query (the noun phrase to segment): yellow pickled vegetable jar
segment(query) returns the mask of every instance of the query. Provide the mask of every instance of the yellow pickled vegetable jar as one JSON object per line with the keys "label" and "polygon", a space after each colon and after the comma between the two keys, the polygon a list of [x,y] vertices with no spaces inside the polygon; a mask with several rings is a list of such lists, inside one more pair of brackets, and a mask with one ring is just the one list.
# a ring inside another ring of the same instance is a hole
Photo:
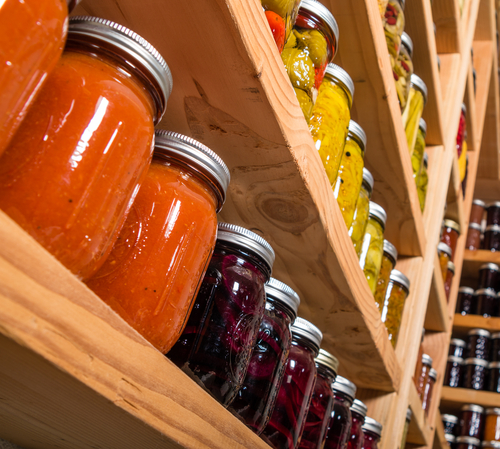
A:
{"label": "yellow pickled vegetable jar", "polygon": [[377,282],[376,288],[374,296],[376,302],[380,312],[382,312],[386,293],[390,279],[390,275],[396,264],[398,255],[397,250],[388,240],[384,240],[383,249],[383,253],[381,267]]}
{"label": "yellow pickled vegetable jar", "polygon": [[411,159],[414,179],[416,179],[420,173],[422,167],[425,149],[425,140],[427,128],[424,119],[420,119],[419,128],[417,132],[417,136],[414,147],[411,153]]}
{"label": "yellow pickled vegetable jar", "polygon": [[440,242],[437,247],[438,255],[439,257],[440,267],[443,279],[443,282],[446,282],[447,273],[448,269],[448,264],[451,260],[452,250],[450,246],[443,242]]}
{"label": "yellow pickled vegetable jar", "polygon": [[388,3],[388,0],[378,0],[378,5],[380,14],[383,21],[384,21],[386,8]]}
{"label": "yellow pickled vegetable jar", "polygon": [[416,184],[419,201],[422,213],[424,211],[427,191],[428,181],[428,175],[427,171],[428,165],[428,154],[424,152],[424,159],[422,167],[420,172],[416,179]]}
{"label": "yellow pickled vegetable jar", "polygon": [[349,124],[348,134],[338,173],[337,180],[334,189],[334,195],[338,203],[348,230],[352,223],[363,179],[364,156],[366,145],[366,135],[362,128],[355,122],[351,120]]}
{"label": "yellow pickled vegetable jar", "polygon": [[427,87],[421,78],[414,74],[411,77],[410,91],[407,103],[402,115],[403,125],[404,125],[409,151],[411,151],[415,144],[419,124],[427,98]]}
{"label": "yellow pickled vegetable jar", "polygon": [[401,109],[401,111],[404,111],[410,92],[411,76],[413,72],[412,53],[413,55],[413,43],[409,35],[404,32],[401,39],[401,48],[393,70],[393,74],[395,81],[396,89]]}
{"label": "yellow pickled vegetable jar", "polygon": [[265,15],[270,28],[279,51],[281,53],[283,50],[285,43],[289,37],[299,9],[300,0],[261,0]]}
{"label": "yellow pickled vegetable jar", "polygon": [[401,41],[401,37],[405,27],[404,6],[404,0],[389,0],[387,4],[383,20],[386,41],[391,61],[392,68],[394,68],[395,62],[397,59],[400,51]]}
{"label": "yellow pickled vegetable jar", "polygon": [[330,182],[333,188],[335,184],[347,136],[350,119],[350,112],[354,91],[354,83],[345,70],[334,64],[328,64],[323,82],[320,87],[309,124],[309,128]]}
{"label": "yellow pickled vegetable jar", "polygon": [[356,207],[351,226],[348,231],[359,259],[360,254],[369,214],[369,206],[374,184],[374,180],[370,172],[365,168],[363,168],[363,179],[362,184],[356,204]]}
{"label": "yellow pickled vegetable jar", "polygon": [[372,293],[375,293],[382,262],[383,250],[384,233],[387,216],[385,210],[380,206],[374,202],[370,202],[369,209],[369,216],[361,249],[359,262],[367,280]]}
{"label": "yellow pickled vegetable jar", "polygon": [[397,270],[393,270],[391,273],[382,311],[381,318],[387,330],[392,346],[395,347],[396,345],[401,323],[404,305],[409,293],[410,285],[410,281],[404,274]]}

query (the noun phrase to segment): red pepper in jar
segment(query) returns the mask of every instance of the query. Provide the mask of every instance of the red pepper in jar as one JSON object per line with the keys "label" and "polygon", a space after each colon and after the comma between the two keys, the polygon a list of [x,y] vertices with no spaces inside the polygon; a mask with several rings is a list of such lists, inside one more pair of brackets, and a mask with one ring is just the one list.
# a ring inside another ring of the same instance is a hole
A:
{"label": "red pepper in jar", "polygon": [[285,41],[285,23],[282,17],[275,13],[271,11],[264,11],[269,24],[271,30],[279,51],[281,53],[284,47]]}

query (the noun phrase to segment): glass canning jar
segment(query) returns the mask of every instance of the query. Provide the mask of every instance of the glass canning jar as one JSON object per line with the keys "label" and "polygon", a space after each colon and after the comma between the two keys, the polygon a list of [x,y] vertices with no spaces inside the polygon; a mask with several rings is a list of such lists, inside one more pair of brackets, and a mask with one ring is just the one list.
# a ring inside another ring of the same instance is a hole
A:
{"label": "glass canning jar", "polygon": [[468,231],[465,248],[471,250],[478,250],[481,246],[481,225],[474,223],[469,223]]}
{"label": "glass canning jar", "polygon": [[459,288],[459,292],[457,301],[456,312],[462,315],[476,314],[477,306],[477,298],[474,290],[470,287],[463,286]]}
{"label": "glass canning jar", "polygon": [[483,248],[490,251],[494,252],[500,250],[500,225],[490,225],[486,227],[484,234],[484,239]]}
{"label": "glass canning jar", "polygon": [[378,444],[380,441],[382,433],[382,425],[378,422],[370,417],[366,417],[364,425],[363,424],[364,440],[363,449],[378,449]]}
{"label": "glass canning jar", "polygon": [[362,427],[363,426],[367,411],[367,407],[364,403],[357,399],[355,399],[351,408],[351,425],[350,436],[347,443],[346,449],[362,449],[364,440],[364,437]]}
{"label": "glass canning jar", "polygon": [[477,438],[470,437],[464,436],[460,436],[456,438],[456,449],[480,449],[481,447],[481,441]]}
{"label": "glass canning jar", "polygon": [[451,249],[446,243],[442,242],[440,242],[437,247],[438,254],[439,258],[441,272],[443,277],[443,282],[447,281],[446,280],[447,271],[448,267],[448,263],[451,259],[452,250]]}
{"label": "glass canning jar", "polygon": [[443,414],[441,417],[443,423],[445,435],[446,434],[456,435],[458,432],[458,421],[459,423],[458,417],[450,414]]}
{"label": "glass canning jar", "polygon": [[336,182],[333,190],[348,230],[352,223],[363,179],[364,158],[366,145],[366,135],[362,128],[355,122],[351,120],[349,124],[348,136],[345,144]]}
{"label": "glass canning jar", "polygon": [[445,434],[445,438],[447,442],[449,447],[452,449],[456,449],[456,436],[448,434]]}
{"label": "glass canning jar", "polygon": [[500,408],[487,408],[485,414],[486,414],[485,421],[483,436],[483,441],[495,441],[500,442]]}
{"label": "glass canning jar", "polygon": [[484,360],[488,360],[489,358],[490,340],[491,334],[487,331],[483,329],[473,329],[468,332],[468,342],[467,346],[469,358],[476,358]]}
{"label": "glass canning jar", "polygon": [[419,122],[419,128],[418,126],[417,136],[414,147],[410,149],[411,153],[411,157],[413,176],[416,182],[421,173],[426,145],[425,144],[425,140],[427,129],[425,120],[421,118]]}
{"label": "glass canning jar", "polygon": [[283,377],[291,345],[291,337],[290,326],[295,321],[300,300],[296,292],[287,285],[272,277],[265,286],[266,298],[266,305],[256,342],[253,349],[245,378],[235,398],[228,407],[230,411],[241,418],[245,424],[257,434],[261,433],[270,418]]}
{"label": "glass canning jar", "polygon": [[500,393],[500,361],[489,362],[488,369],[488,390],[493,392]]}
{"label": "glass canning jar", "polygon": [[490,440],[492,441],[486,441],[486,440],[482,442],[482,448],[493,449],[500,449],[500,441]]}
{"label": "glass canning jar", "polygon": [[425,391],[425,385],[427,384],[430,371],[432,367],[433,359],[427,354],[423,354],[421,361],[421,369],[419,373],[417,373],[417,379],[416,385],[417,391],[422,402]]}
{"label": "glass canning jar", "polygon": [[187,322],[183,333],[167,355],[175,364],[183,369],[219,402],[225,407],[234,399],[245,378],[251,354],[258,336],[259,329],[264,313],[266,297],[264,284],[269,280],[274,259],[274,251],[266,241],[256,234],[244,228],[226,223],[219,223],[216,244]]}
{"label": "glass canning jar", "polygon": [[334,402],[334,410],[331,416],[330,425],[324,447],[326,449],[345,449],[350,435],[352,417],[350,408],[353,404],[354,398],[356,394],[356,386],[349,380],[341,376],[337,376],[336,382],[332,384],[335,399]]}
{"label": "glass canning jar", "polygon": [[466,105],[462,102],[461,111],[457,133],[456,140],[457,157],[460,158],[463,148],[463,143],[465,139],[466,133]]}
{"label": "glass canning jar", "polygon": [[460,387],[462,383],[462,375],[464,364],[464,358],[451,355],[447,359],[447,363],[445,372],[443,385],[451,387],[456,388]]}
{"label": "glass canning jar", "polygon": [[401,109],[402,112],[406,105],[409,96],[411,79],[413,72],[412,53],[413,55],[413,43],[409,35],[405,32],[403,32],[401,38],[401,44],[399,54],[395,62],[393,69],[393,75],[395,80],[396,90]]}
{"label": "glass canning jar", "polygon": [[423,352],[423,343],[425,336],[425,328],[422,328],[422,331],[421,338],[418,351],[416,364],[414,373],[413,380],[418,392],[419,392],[418,387],[418,385],[420,374],[422,370],[422,357],[424,353]]}
{"label": "glass canning jar", "polygon": [[391,62],[391,67],[394,69],[396,61],[400,52],[402,35],[405,27],[405,19],[404,12],[405,0],[388,0],[383,19],[383,23],[387,46]]}
{"label": "glass canning jar", "polygon": [[455,272],[455,265],[454,263],[450,261],[447,266],[447,270],[446,279],[444,285],[446,297],[448,302],[450,294],[452,284]]}
{"label": "glass canning jar", "polygon": [[445,219],[443,222],[443,227],[441,237],[441,241],[447,244],[451,249],[451,261],[454,261],[454,258],[458,239],[460,235],[460,225],[453,220],[449,219]]}
{"label": "glass canning jar", "polygon": [[281,1],[275,0],[261,0],[261,3],[272,34],[280,53],[282,52],[286,41],[289,37],[296,19],[299,7],[300,0]]}
{"label": "glass canning jar", "polygon": [[493,289],[489,288],[480,289],[475,291],[476,301],[476,313],[485,317],[495,316],[497,309],[497,303],[498,301],[496,293]]}
{"label": "glass canning jar", "polygon": [[500,362],[500,332],[495,333],[491,334],[491,342],[490,340],[491,351],[490,355],[489,360],[493,362]]}
{"label": "glass canning jar", "polygon": [[428,416],[429,411],[432,398],[433,390],[435,384],[437,379],[437,372],[435,369],[431,368],[429,372],[428,380],[425,386],[423,398],[422,403],[422,407],[425,412],[426,416]]}
{"label": "glass canning jar", "polygon": [[409,293],[410,283],[409,279],[404,274],[397,270],[392,270],[387,290],[381,315],[381,319],[387,330],[389,338],[393,347],[396,346],[402,319],[404,305]]}
{"label": "glass canning jar", "polygon": [[489,288],[499,292],[500,280],[500,267],[493,263],[487,263],[480,266],[479,270],[479,274],[478,289]]}
{"label": "glass canning jar", "polygon": [[319,353],[315,360],[317,371],[317,377],[303,432],[300,441],[299,449],[323,449],[328,430],[332,413],[334,409],[334,394],[331,386],[335,381],[337,374],[339,363],[337,359],[325,350],[320,349]]}
{"label": "glass canning jar", "polygon": [[0,208],[12,218],[81,280],[90,278],[104,262],[117,238],[139,187],[145,177],[152,157],[154,140],[154,125],[162,118],[172,86],[172,80],[167,64],[154,48],[142,38],[124,27],[109,21],[92,17],[73,17],[70,21],[67,43],[63,54],[43,85],[29,111],[0,161]]}
{"label": "glass canning jar", "polygon": [[466,436],[476,438],[481,438],[483,432],[484,422],[484,408],[478,405],[472,404],[467,404],[461,407],[460,418],[460,425],[459,436]]}
{"label": "glass canning jar", "polygon": [[317,99],[313,106],[311,118],[309,122],[309,129],[322,161],[331,186],[335,186],[339,167],[347,137],[354,91],[354,84],[347,72],[337,65],[331,63],[327,65],[324,79],[319,89]]}
{"label": "glass canning jar", "polygon": [[402,439],[400,448],[404,449],[406,445],[406,441],[412,416],[412,413],[410,408],[407,409],[405,424],[404,426]]}
{"label": "glass canning jar", "polygon": [[380,206],[373,202],[369,202],[369,214],[365,232],[360,253],[359,263],[364,273],[371,291],[375,293],[377,282],[379,275],[382,262],[383,250],[384,233],[387,216],[385,210]]}
{"label": "glass canning jar", "polygon": [[487,226],[494,225],[500,225],[500,201],[496,201],[498,202],[493,202],[488,204],[486,208],[486,224]]}
{"label": "glass canning jar", "polygon": [[318,354],[322,338],[322,334],[318,328],[311,323],[301,318],[297,318],[291,328],[292,334],[292,344],[283,379],[277,398],[274,409],[269,422],[261,435],[262,439],[276,449],[295,449],[298,445],[303,431],[317,376],[317,372],[314,359]]}
{"label": "glass canning jar", "polygon": [[369,214],[369,206],[374,184],[374,180],[370,172],[365,168],[363,168],[363,179],[361,189],[356,203],[356,207],[351,227],[350,227],[348,232],[351,239],[358,258],[360,254]]}
{"label": "glass canning jar", "polygon": [[213,151],[191,138],[169,131],[157,131],[153,161],[139,190],[120,234],[108,257],[102,266],[86,284],[126,321],[163,353],[167,352],[181,335],[214,247],[217,233],[217,213],[223,205],[229,180],[229,171],[223,162]]}
{"label": "glass canning jar", "polygon": [[390,279],[390,275],[396,264],[398,254],[396,248],[389,241],[384,239],[383,246],[383,253],[381,267],[377,281],[376,288],[374,295],[375,302],[376,302],[380,312],[382,314],[386,293]]}
{"label": "glass canning jar", "polygon": [[485,210],[486,206],[485,202],[479,199],[474,199],[471,208],[471,212],[469,221],[470,225],[472,223],[476,224],[481,225]]}
{"label": "glass canning jar", "polygon": [[416,181],[417,192],[419,200],[420,207],[422,212],[424,211],[427,191],[428,183],[428,171],[427,173],[428,165],[428,155],[425,151],[424,155],[422,167],[420,172],[415,181]]}
{"label": "glass canning jar", "polygon": [[410,91],[407,103],[402,115],[403,125],[405,129],[409,152],[414,147],[420,120],[422,117],[423,110],[427,100],[427,87],[421,78],[414,74],[411,76]]}
{"label": "glass canning jar", "polygon": [[464,356],[466,346],[467,346],[465,341],[457,338],[452,338],[450,342],[448,355],[450,356],[454,356],[463,358]]}

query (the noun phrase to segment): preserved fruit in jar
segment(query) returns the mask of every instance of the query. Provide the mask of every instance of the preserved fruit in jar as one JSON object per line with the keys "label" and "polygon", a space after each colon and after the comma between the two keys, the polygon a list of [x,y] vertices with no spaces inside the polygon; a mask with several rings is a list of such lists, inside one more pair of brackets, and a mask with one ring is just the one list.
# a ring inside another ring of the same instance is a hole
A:
{"label": "preserved fruit in jar", "polygon": [[347,227],[349,229],[352,223],[363,179],[364,157],[366,145],[366,135],[361,127],[355,122],[351,120],[349,124],[348,136],[345,144],[336,182],[334,189],[334,195],[337,201]]}
{"label": "preserved fruit in jar", "polygon": [[272,412],[284,373],[291,344],[291,337],[290,326],[295,320],[300,300],[297,294],[287,285],[272,277],[265,286],[267,300],[264,315],[259,330],[258,336],[252,352],[246,376],[234,400],[229,406],[229,410],[241,418],[245,424],[258,434],[262,432],[268,421]]}
{"label": "preserved fruit in jar", "polygon": [[291,329],[292,333],[292,344],[284,376],[270,421],[260,437],[275,449],[292,449],[298,447],[305,423],[316,380],[317,373],[314,360],[318,353],[322,338],[322,334],[318,328],[311,323],[298,317]]}
{"label": "preserved fruit in jar", "polygon": [[474,223],[480,225],[481,225],[486,205],[484,201],[478,199],[474,199],[472,204],[470,218],[469,223]]}
{"label": "preserved fruit in jar", "polygon": [[425,148],[425,140],[427,128],[424,119],[420,119],[419,123],[419,127],[417,132],[417,136],[414,147],[410,149],[411,153],[411,158],[413,174],[416,184],[419,175],[420,175],[424,158]]}
{"label": "preserved fruit in jar", "polygon": [[2,156],[0,164],[0,208],[12,218],[80,279],[88,279],[103,263],[115,242],[139,187],[145,176],[152,157],[154,137],[154,125],[162,118],[172,86],[170,72],[164,60],[151,45],[131,31],[115,23],[92,17],[73,17],[70,22],[66,48],[57,65],[47,79],[12,141]]}
{"label": "preserved fruit in jar", "polygon": [[447,265],[447,272],[446,279],[444,285],[446,297],[448,302],[452,284],[455,272],[455,267],[454,263],[450,261]]}
{"label": "preserved fruit in jar", "polygon": [[458,417],[450,414],[444,414],[441,416],[442,420],[445,434],[447,434],[456,435],[458,431]]}
{"label": "preserved fruit in jar", "polygon": [[350,433],[352,418],[351,410],[356,392],[356,386],[349,380],[338,375],[336,381],[332,386],[335,398],[334,406],[334,410],[331,416],[330,425],[324,447],[326,449],[333,449],[346,448]]}
{"label": "preserved fruit in jar", "polygon": [[372,194],[374,182],[372,175],[366,168],[363,168],[363,179],[361,189],[356,204],[356,209],[353,218],[352,224],[348,232],[353,244],[355,251],[359,258],[360,253],[368,219],[370,199]]}
{"label": "preserved fruit in jar", "polygon": [[363,449],[378,449],[378,444],[380,441],[382,433],[382,425],[375,420],[366,416],[364,426],[363,424],[364,440]]}
{"label": "preserved fruit in jar", "polygon": [[423,110],[426,103],[428,94],[426,85],[421,78],[414,74],[411,77],[410,91],[407,103],[402,115],[403,125],[405,129],[409,151],[411,151],[415,144],[420,121],[422,117]]}
{"label": "preserved fruit in jar", "polygon": [[488,364],[488,360],[484,360],[475,358],[469,358],[465,360],[464,375],[462,387],[477,390],[481,390],[485,389]]}
{"label": "preserved fruit in jar", "polygon": [[453,220],[449,219],[445,219],[443,222],[443,228],[441,237],[441,241],[447,244],[451,249],[451,261],[454,261],[455,252],[457,244],[458,239],[460,235],[460,225]]}
{"label": "preserved fruit in jar", "polygon": [[386,293],[389,283],[391,273],[396,264],[398,254],[396,248],[388,240],[384,240],[383,247],[383,253],[381,267],[377,281],[377,283],[374,298],[381,314],[382,312]]}
{"label": "preserved fruit in jar", "polygon": [[386,7],[383,23],[387,46],[389,52],[391,63],[391,67],[394,68],[397,59],[400,51],[401,43],[401,38],[405,27],[404,6],[404,0],[389,0]]}
{"label": "preserved fruit in jar", "polygon": [[473,329],[468,332],[468,342],[467,346],[469,358],[475,358],[485,360],[489,360],[490,340],[491,334],[487,330],[481,329]]}
{"label": "preserved fruit in jar", "polygon": [[432,395],[434,385],[437,379],[437,372],[435,369],[431,368],[429,372],[428,380],[425,386],[423,398],[422,403],[422,408],[424,409],[426,416],[428,416]]}
{"label": "preserved fruit in jar", "polygon": [[165,354],[180,337],[215,244],[217,229],[217,213],[222,207],[229,182],[229,171],[220,158],[208,148],[191,138],[173,132],[157,131],[153,161],[120,234],[109,256],[101,268],[87,283],[89,287],[160,351]]}
{"label": "preserved fruit in jar", "polygon": [[462,380],[462,373],[463,369],[464,361],[462,357],[452,356],[448,356],[446,368],[444,378],[444,385],[450,387],[457,388],[461,386]]}
{"label": "preserved fruit in jar", "polygon": [[300,0],[261,0],[265,15],[279,51],[281,53],[286,42],[289,37],[297,16]]}
{"label": "preserved fruit in jar", "polygon": [[486,224],[487,226],[496,225],[500,225],[500,202],[492,202],[494,203],[489,203],[486,208]]}
{"label": "preserved fruit in jar", "polygon": [[465,248],[471,250],[478,250],[481,245],[481,224],[471,223],[469,225],[466,243]]}
{"label": "preserved fruit in jar", "polygon": [[384,240],[383,238],[387,216],[384,209],[376,203],[370,202],[369,216],[361,248],[359,261],[369,285],[371,292],[375,293],[377,281],[380,271],[382,260]]}
{"label": "preserved fruit in jar", "polygon": [[268,242],[256,234],[244,228],[226,223],[219,223],[216,245],[183,333],[167,355],[174,363],[185,371],[209,392],[217,401],[226,406],[233,400],[245,379],[251,354],[258,336],[259,327],[263,317],[266,297],[264,285],[269,279],[274,259],[274,252]]}
{"label": "preserved fruit in jar", "polygon": [[433,360],[428,354],[423,354],[421,360],[421,368],[420,372],[416,373],[417,375],[417,379],[416,385],[417,391],[421,400],[422,400],[425,392],[425,385],[427,384],[430,371],[432,367]]}
{"label": "preserved fruit in jar", "polygon": [[440,268],[444,283],[446,280],[447,271],[448,267],[448,263],[451,259],[452,250],[451,249],[446,243],[442,242],[440,242],[437,247],[438,255],[439,256]]}
{"label": "preserved fruit in jar", "polygon": [[487,408],[486,411],[485,425],[484,429],[483,440],[488,441],[495,441],[500,442],[500,408]]}
{"label": "preserved fruit in jar", "polygon": [[406,105],[409,96],[411,79],[413,72],[412,54],[413,52],[413,43],[410,37],[407,33],[403,32],[401,38],[401,44],[399,54],[395,62],[393,69],[393,75],[395,80],[396,90],[401,109],[403,111]]}
{"label": "preserved fruit in jar", "polygon": [[472,404],[468,404],[461,407],[460,420],[460,427],[459,436],[464,437],[481,438],[483,432],[484,422],[484,408],[478,405]]}
{"label": "preserved fruit in jar", "polygon": [[428,183],[428,175],[427,171],[428,165],[428,155],[425,151],[424,156],[423,164],[420,172],[416,180],[417,192],[419,200],[420,207],[422,212],[424,211],[427,191]]}
{"label": "preserved fruit in jar", "polygon": [[354,92],[354,83],[345,70],[334,64],[330,63],[327,67],[324,79],[319,89],[318,97],[314,105],[309,123],[309,129],[322,161],[331,186],[335,186],[337,176],[347,136],[350,119],[350,113]]}
{"label": "preserved fruit in jar", "polygon": [[497,296],[495,291],[489,287],[485,289],[480,289],[475,292],[476,300],[476,314],[486,317],[496,316],[498,308],[497,304],[498,302]]}
{"label": "preserved fruit in jar", "polygon": [[479,270],[479,274],[478,289],[486,288],[490,288],[496,291],[500,290],[499,289],[500,279],[500,270],[499,266],[493,263],[487,263],[480,266]]}
{"label": "preserved fruit in jar", "polygon": [[364,403],[357,399],[355,399],[351,408],[351,417],[352,415],[351,424],[350,437],[349,437],[346,449],[362,449],[364,440],[364,437],[362,427],[363,426],[367,411],[367,407]]}
{"label": "preserved fruit in jar", "polygon": [[500,225],[490,225],[486,227],[484,234],[484,249],[488,250],[492,252],[500,251]]}

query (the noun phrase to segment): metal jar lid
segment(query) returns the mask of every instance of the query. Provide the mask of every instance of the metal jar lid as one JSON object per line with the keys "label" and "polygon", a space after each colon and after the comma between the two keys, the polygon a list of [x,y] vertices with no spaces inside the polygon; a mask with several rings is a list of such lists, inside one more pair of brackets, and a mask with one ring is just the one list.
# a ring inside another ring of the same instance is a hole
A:
{"label": "metal jar lid", "polygon": [[385,211],[381,206],[371,201],[369,203],[369,218],[373,218],[372,217],[376,219],[381,223],[383,228],[385,229],[386,219],[387,221],[387,215]]}
{"label": "metal jar lid", "polygon": [[353,404],[350,408],[352,412],[356,412],[364,418],[366,417],[367,411],[367,407],[363,402],[358,399],[354,399]]}
{"label": "metal jar lid", "polygon": [[383,252],[393,259],[395,264],[397,261],[398,254],[397,250],[393,244],[388,241],[389,240],[384,239],[383,244]]}
{"label": "metal jar lid", "polygon": [[433,360],[428,354],[423,354],[422,357],[422,363],[427,365],[432,366]]}
{"label": "metal jar lid", "polygon": [[461,108],[462,111],[465,115],[467,112],[467,108],[465,104],[466,103],[462,103]]}
{"label": "metal jar lid", "polygon": [[428,168],[428,159],[429,157],[427,152],[424,152],[423,163],[426,169]]}
{"label": "metal jar lid", "polygon": [[461,357],[451,355],[447,357],[447,361],[454,363],[459,363],[457,364],[463,365],[464,363],[464,359]]}
{"label": "metal jar lid", "polygon": [[492,440],[490,441],[483,441],[481,447],[483,448],[500,449],[500,441],[496,441]]}
{"label": "metal jar lid", "polygon": [[493,224],[486,227],[485,232],[499,232],[500,230],[500,225]]}
{"label": "metal jar lid", "polygon": [[484,270],[490,270],[498,272],[500,272],[500,268],[497,264],[493,263],[486,263],[482,265],[481,265],[479,269],[479,271]]}
{"label": "metal jar lid", "polygon": [[347,379],[341,376],[337,376],[335,381],[332,385],[332,390],[340,392],[346,394],[354,400],[356,393],[357,388],[355,384]]}
{"label": "metal jar lid", "polygon": [[369,431],[378,435],[379,436],[381,436],[382,432],[382,425],[377,421],[367,416],[363,425],[362,426],[362,430],[365,431]]}
{"label": "metal jar lid", "polygon": [[442,252],[446,254],[450,257],[451,257],[452,251],[450,246],[443,242],[439,242],[437,247],[438,251]]}
{"label": "metal jar lid", "polygon": [[491,334],[491,338],[492,340],[495,339],[499,339],[500,337],[500,332],[496,332],[496,333]]}
{"label": "metal jar lid", "polygon": [[456,437],[454,435],[446,433],[445,436],[446,441],[449,443],[456,443]]}
{"label": "metal jar lid", "polygon": [[217,212],[219,212],[224,203],[228,186],[230,181],[230,173],[226,165],[218,155],[206,146],[192,138],[170,131],[159,130],[155,132],[155,143],[154,156],[163,159],[168,159],[172,158],[182,165],[187,167],[194,172],[211,186],[218,200]]}
{"label": "metal jar lid", "polygon": [[398,1],[403,9],[405,8],[405,0],[398,0]]}
{"label": "metal jar lid", "polygon": [[451,273],[455,274],[455,265],[452,261],[448,261],[447,266],[447,270],[453,272]]}
{"label": "metal jar lid", "polygon": [[496,361],[494,362],[489,362],[488,367],[490,369],[496,369],[500,368],[500,361]]}
{"label": "metal jar lid", "polygon": [[322,332],[314,325],[310,322],[298,316],[291,327],[292,336],[294,334],[305,338],[312,342],[319,350],[323,336]]}
{"label": "metal jar lid", "polygon": [[297,293],[290,287],[286,284],[276,279],[271,277],[269,281],[265,285],[265,291],[267,296],[284,304],[291,310],[296,318],[298,310],[300,303],[300,299]]}
{"label": "metal jar lid", "polygon": [[412,74],[411,77],[411,84],[416,88],[422,92],[424,99],[424,105],[425,105],[427,101],[428,91],[425,82],[418,76],[416,74]]}
{"label": "metal jar lid", "polygon": [[477,329],[473,329],[468,332],[468,336],[479,336],[483,337],[490,338],[491,336],[490,332],[484,329],[475,328]]}
{"label": "metal jar lid", "polygon": [[491,297],[496,297],[496,292],[491,288],[483,288],[475,291],[475,294],[476,296],[483,295]]}
{"label": "metal jar lid", "polygon": [[337,358],[332,355],[328,352],[323,349],[320,349],[318,354],[315,359],[315,362],[330,369],[337,375],[338,370],[339,366],[339,362]]}
{"label": "metal jar lid", "polygon": [[368,169],[364,168],[363,169],[363,184],[365,184],[367,186],[370,193],[370,195],[373,190],[374,182],[374,179]]}
{"label": "metal jar lid", "polygon": [[450,414],[443,414],[442,417],[442,421],[447,422],[454,424],[458,424],[458,417]]}
{"label": "metal jar lid", "polygon": [[411,409],[412,408],[408,407],[406,415],[406,421],[411,421],[412,413]]}
{"label": "metal jar lid", "polygon": [[490,363],[486,360],[481,359],[477,358],[468,358],[466,359],[465,360],[465,365],[476,365],[484,367],[488,367],[488,363]]}
{"label": "metal jar lid", "polygon": [[500,416],[500,408],[494,407],[496,408],[490,408],[486,409],[486,415],[495,415]]}
{"label": "metal jar lid", "polygon": [[355,89],[353,80],[346,71],[339,66],[333,63],[329,63],[326,68],[325,75],[328,75],[336,80],[346,92],[348,94],[349,102],[349,108],[351,108]]}
{"label": "metal jar lid", "polygon": [[472,229],[481,230],[481,225],[477,223],[470,223],[469,225],[469,229],[472,228]]}
{"label": "metal jar lid", "polygon": [[447,227],[452,229],[456,231],[460,236],[461,231],[460,226],[456,221],[449,219],[444,219],[443,224],[444,227]]}
{"label": "metal jar lid", "polygon": [[408,290],[410,289],[410,282],[406,275],[405,275],[401,272],[399,270],[393,269],[390,274],[390,281],[400,284]]}
{"label": "metal jar lid", "polygon": [[253,232],[245,228],[235,225],[227,223],[218,223],[218,229],[217,240],[235,244],[243,247],[259,256],[268,266],[271,271],[275,258],[275,254],[273,249],[267,241]]}
{"label": "metal jar lid", "polygon": [[429,377],[433,379],[435,382],[437,379],[437,375],[438,375],[437,371],[433,368],[432,367],[429,371]]}
{"label": "metal jar lid", "polygon": [[401,41],[402,45],[404,45],[408,51],[411,59],[413,55],[413,44],[412,40],[409,35],[405,32],[403,32],[401,37]]}
{"label": "metal jar lid", "polygon": [[491,207],[500,207],[500,201],[496,201],[494,202],[488,203],[486,207],[486,209],[489,209]]}
{"label": "metal jar lid", "polygon": [[473,204],[484,208],[486,207],[486,203],[483,201],[479,199],[474,199],[473,202]]}
{"label": "metal jar lid", "polygon": [[466,342],[463,340],[456,338],[452,338],[450,341],[450,345],[453,345],[458,347],[465,348],[466,346]]}
{"label": "metal jar lid", "polygon": [[475,445],[475,446],[480,447],[481,445],[481,441],[478,439],[473,437],[467,436],[460,436],[456,438],[456,442],[457,444],[464,443]]}
{"label": "metal jar lid", "polygon": [[157,124],[161,119],[166,109],[168,100],[172,90],[173,81],[170,70],[166,62],[156,49],[148,42],[130,29],[111,21],[96,17],[88,16],[76,16],[69,19],[68,42],[89,43],[105,48],[124,59],[141,72],[144,77],[151,83],[154,88],[151,92],[156,106],[156,112],[153,123]]}
{"label": "metal jar lid", "polygon": [[365,152],[366,148],[367,138],[366,139],[366,134],[359,124],[352,120],[350,120],[348,130],[349,134],[350,134],[355,138],[359,145],[362,151]]}
{"label": "metal jar lid", "polygon": [[422,117],[419,122],[419,127],[422,131],[424,135],[425,136],[427,132],[427,126],[425,121]]}
{"label": "metal jar lid", "polygon": [[484,413],[484,409],[482,406],[474,404],[466,404],[459,409],[462,411],[469,411],[482,414]]}
{"label": "metal jar lid", "polygon": [[459,293],[462,293],[472,295],[474,294],[474,289],[470,287],[466,286],[461,286],[459,289]]}

